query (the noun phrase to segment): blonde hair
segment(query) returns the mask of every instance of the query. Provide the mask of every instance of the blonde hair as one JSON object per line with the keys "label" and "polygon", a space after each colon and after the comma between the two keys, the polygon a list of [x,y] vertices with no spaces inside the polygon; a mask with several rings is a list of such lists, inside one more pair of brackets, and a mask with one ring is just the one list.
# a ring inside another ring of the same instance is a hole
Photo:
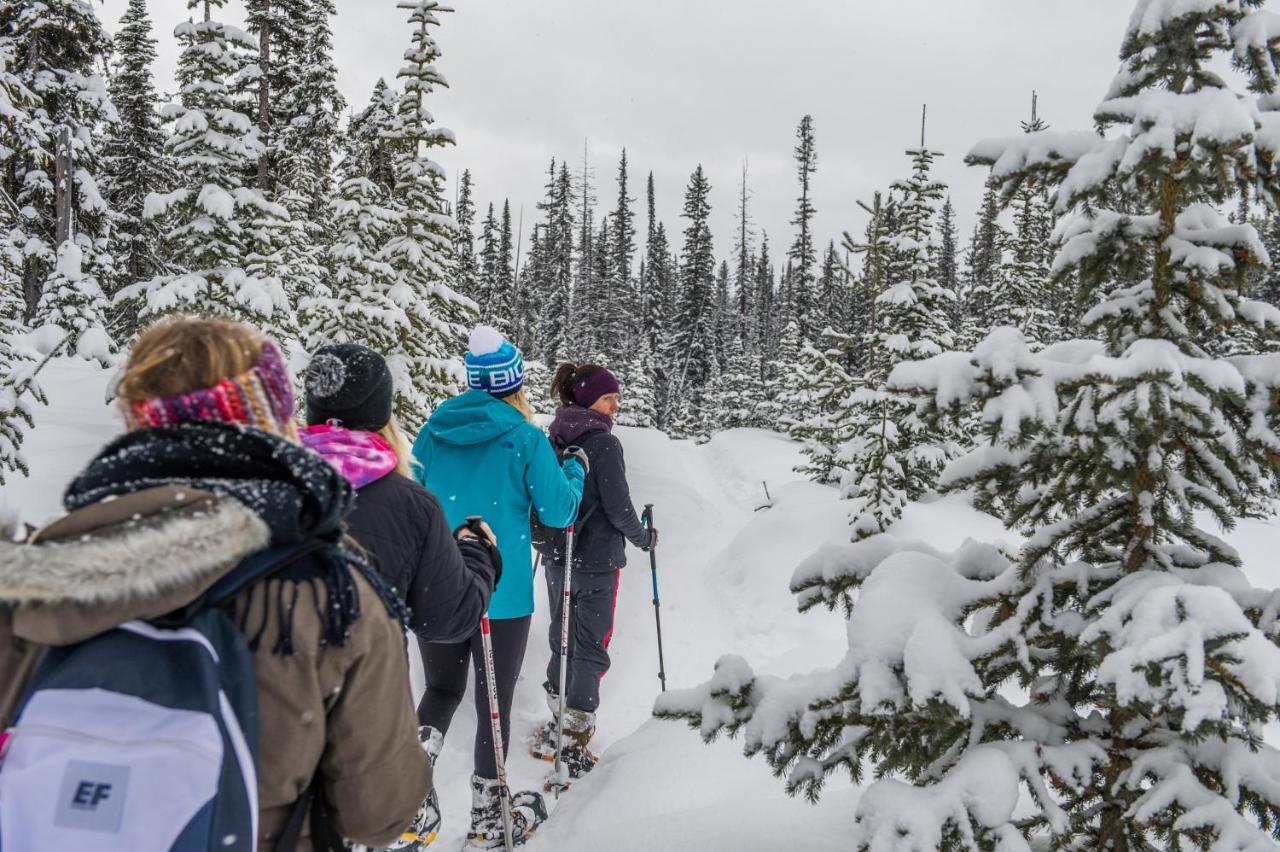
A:
{"label": "blonde hair", "polygon": [[[208,388],[243,375],[258,364],[269,341],[261,332],[249,325],[228,320],[193,317],[180,317],[159,322],[145,329],[133,346],[126,364],[115,386],[118,404],[133,429],[140,425],[130,417],[131,409],[153,400],[164,400]],[[278,414],[265,406],[256,424],[260,428],[278,433],[296,442],[298,438],[296,424],[291,420],[281,423]]]}
{"label": "blonde hair", "polygon": [[535,413],[522,385],[517,391],[502,397],[500,399],[513,407],[530,423],[535,423]]}
{"label": "blonde hair", "polygon": [[386,424],[376,433],[390,444],[397,457],[396,473],[407,478],[413,479],[413,475],[410,463],[410,452],[409,445],[393,414]]}
{"label": "blonde hair", "polygon": [[152,399],[168,398],[211,386],[244,373],[253,367],[260,357],[265,339],[258,331],[246,325],[225,320],[181,317],[155,324],[146,329],[134,344],[123,372],[116,386],[116,394],[122,404]]}

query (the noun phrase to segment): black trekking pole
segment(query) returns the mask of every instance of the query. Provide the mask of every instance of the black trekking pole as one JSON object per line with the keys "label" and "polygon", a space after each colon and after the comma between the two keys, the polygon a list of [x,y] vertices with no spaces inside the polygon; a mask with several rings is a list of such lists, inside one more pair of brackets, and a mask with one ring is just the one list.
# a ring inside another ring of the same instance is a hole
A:
{"label": "black trekking pole", "polygon": [[[660,613],[660,601],[658,587],[656,565],[656,543],[651,543],[649,550],[653,596],[653,602],[657,632],[658,653],[659,661],[659,675],[662,691],[666,692],[666,679],[663,652]],[[646,504],[643,513],[643,519],[648,529],[653,530],[653,504]]]}
{"label": "black trekking pole", "polygon": [[553,789],[558,800],[559,795],[568,788],[568,768],[562,768],[562,753],[564,745],[564,724],[567,711],[567,677],[569,633],[570,627],[572,566],[575,532],[575,526],[572,522],[566,529],[565,566],[562,594],[562,604],[560,644],[558,707],[552,790]]}

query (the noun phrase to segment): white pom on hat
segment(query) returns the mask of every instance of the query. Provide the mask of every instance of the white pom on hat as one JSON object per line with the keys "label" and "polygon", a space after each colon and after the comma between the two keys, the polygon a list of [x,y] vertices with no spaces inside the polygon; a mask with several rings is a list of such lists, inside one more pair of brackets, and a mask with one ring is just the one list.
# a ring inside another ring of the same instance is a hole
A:
{"label": "white pom on hat", "polygon": [[501,348],[505,341],[501,332],[491,326],[485,325],[480,325],[471,330],[468,349],[472,355],[481,356],[495,353]]}

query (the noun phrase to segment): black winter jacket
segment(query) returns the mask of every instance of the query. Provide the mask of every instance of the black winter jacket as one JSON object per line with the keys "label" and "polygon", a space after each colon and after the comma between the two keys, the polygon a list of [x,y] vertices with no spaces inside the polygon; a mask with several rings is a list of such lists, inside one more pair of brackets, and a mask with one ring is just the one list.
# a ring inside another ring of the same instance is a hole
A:
{"label": "black winter jacket", "polygon": [[414,480],[392,472],[358,490],[354,509],[347,519],[349,534],[373,557],[374,565],[403,598],[411,611],[410,628],[423,640],[438,642],[457,642],[474,634],[488,606],[496,570],[488,547],[473,539],[455,540],[438,499]]}
{"label": "black winter jacket", "polygon": [[574,569],[589,572],[610,572],[626,565],[625,540],[642,549],[647,549],[651,540],[650,532],[641,522],[632,503],[626,473],[622,446],[618,438],[608,432],[608,422],[603,416],[577,406],[563,406],[557,412],[549,433],[558,451],[572,445],[580,446],[587,453],[589,464],[578,515],[586,521],[575,526]]}

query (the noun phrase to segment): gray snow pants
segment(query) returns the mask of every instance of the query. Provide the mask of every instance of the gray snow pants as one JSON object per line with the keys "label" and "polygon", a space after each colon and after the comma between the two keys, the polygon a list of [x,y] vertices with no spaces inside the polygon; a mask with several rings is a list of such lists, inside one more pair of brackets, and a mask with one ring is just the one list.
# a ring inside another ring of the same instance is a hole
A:
{"label": "gray snow pants", "polygon": [[[613,633],[615,612],[621,569],[605,572],[587,572],[575,569],[572,576],[566,697],[567,707],[594,713],[599,705],[599,685],[610,665],[608,649]],[[549,630],[550,657],[545,687],[550,694],[558,695],[560,671],[560,643],[562,623],[564,570],[562,565],[544,563],[551,611]]]}

